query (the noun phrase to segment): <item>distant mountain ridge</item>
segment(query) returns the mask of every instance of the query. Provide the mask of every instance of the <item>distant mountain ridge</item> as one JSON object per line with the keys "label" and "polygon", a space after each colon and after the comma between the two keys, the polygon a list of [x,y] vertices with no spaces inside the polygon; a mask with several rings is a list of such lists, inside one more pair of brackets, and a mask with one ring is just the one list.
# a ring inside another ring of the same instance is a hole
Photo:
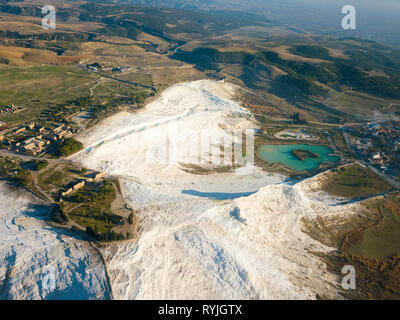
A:
{"label": "distant mountain ridge", "polygon": [[133,4],[138,5],[160,7],[169,7],[185,9],[218,10],[232,10],[259,14],[271,20],[299,28],[315,34],[328,35],[339,37],[355,37],[370,40],[377,41],[395,48],[400,48],[400,34],[394,31],[400,29],[400,21],[398,17],[400,14],[400,2],[393,0],[387,0],[380,2],[369,0],[353,0],[351,4],[354,5],[357,11],[357,30],[344,30],[341,26],[341,21],[344,16],[341,12],[342,7],[348,3],[338,0],[323,1],[315,0],[248,0],[244,1],[234,0],[110,0],[106,2]]}

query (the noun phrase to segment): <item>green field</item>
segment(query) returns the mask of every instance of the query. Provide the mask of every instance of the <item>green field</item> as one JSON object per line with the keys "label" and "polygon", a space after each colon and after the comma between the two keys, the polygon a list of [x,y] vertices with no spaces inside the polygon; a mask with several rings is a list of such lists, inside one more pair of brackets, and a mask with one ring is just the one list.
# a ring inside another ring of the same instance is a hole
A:
{"label": "green field", "polygon": [[349,91],[339,97],[330,99],[328,102],[328,104],[333,106],[350,114],[357,114],[360,118],[371,117],[375,111],[384,111],[384,108],[388,107],[390,103],[380,98],[374,97],[370,95],[363,94],[356,92]]}
{"label": "green field", "polygon": [[[350,254],[354,254],[360,256],[365,256],[378,259],[394,256],[400,254],[400,215],[394,215],[391,211],[386,211],[383,218],[379,224],[364,231],[360,236],[355,239],[353,244],[347,250]],[[397,199],[398,202],[400,199]]]}
{"label": "green field", "polygon": [[13,68],[0,69],[0,105],[14,104],[23,106],[25,110],[15,114],[3,116],[2,120],[13,122],[18,121],[28,120],[36,117],[45,109],[53,105],[60,104],[64,104],[79,97],[84,97],[90,95],[89,88],[94,85],[97,75],[85,73],[72,66],[39,66],[26,68],[19,67]]}
{"label": "green field", "polygon": [[339,168],[338,171],[333,173],[324,184],[323,190],[333,195],[352,198],[357,197],[363,197],[382,193],[392,191],[393,187],[369,169],[357,164]]}
{"label": "green field", "polygon": [[55,198],[59,191],[65,189],[67,184],[70,182],[80,178],[80,172],[78,168],[72,165],[59,164],[50,168],[41,170],[41,171],[38,175],[38,185],[45,191],[49,193]]}
{"label": "green field", "polygon": [[111,207],[111,203],[117,198],[117,188],[113,182],[107,180],[102,182],[87,183],[84,187],[65,198],[63,202],[64,210],[67,214],[69,218],[85,230],[90,235],[101,241],[106,241],[123,240],[131,237],[133,233],[118,233],[113,230],[116,226],[128,225],[127,219],[112,212]]}

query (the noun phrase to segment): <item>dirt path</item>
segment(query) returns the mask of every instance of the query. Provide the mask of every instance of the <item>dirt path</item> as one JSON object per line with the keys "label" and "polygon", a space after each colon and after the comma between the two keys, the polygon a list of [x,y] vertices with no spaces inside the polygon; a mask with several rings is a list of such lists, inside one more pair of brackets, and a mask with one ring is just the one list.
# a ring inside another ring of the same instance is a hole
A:
{"label": "dirt path", "polygon": [[39,186],[38,182],[38,178],[39,172],[32,172],[34,187],[48,200],[51,204],[55,202],[52,197]]}
{"label": "dirt path", "polygon": [[336,99],[342,96],[348,92],[352,92],[352,90],[348,90],[350,91],[345,91],[335,96],[327,98],[327,99],[323,101],[323,104],[326,104],[329,100]]}
{"label": "dirt path", "polygon": [[103,78],[101,77],[100,77],[93,86],[89,88],[90,94],[90,96],[91,98],[94,94],[93,90],[97,87],[103,82]]}

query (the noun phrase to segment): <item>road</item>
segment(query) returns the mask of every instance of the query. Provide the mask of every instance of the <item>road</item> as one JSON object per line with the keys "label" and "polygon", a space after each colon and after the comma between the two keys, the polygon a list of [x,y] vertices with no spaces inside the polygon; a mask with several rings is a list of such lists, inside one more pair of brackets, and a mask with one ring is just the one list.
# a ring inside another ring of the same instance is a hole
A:
{"label": "road", "polygon": [[[0,149],[0,156],[7,157],[19,158],[23,161],[42,160],[46,160],[49,162],[48,169],[62,163],[67,163],[71,164],[73,163],[69,160],[61,158],[57,159],[42,158],[34,156],[21,154],[13,151],[3,150],[5,149]],[[34,190],[27,189],[31,192],[50,203],[55,203],[54,199],[46,192],[42,189],[38,183],[38,178],[39,172],[32,172],[33,180],[34,187],[41,193],[37,194]],[[81,168],[77,163],[73,165]]]}
{"label": "road", "polygon": [[[324,123],[323,122],[309,121],[307,120],[307,124],[303,124],[293,124],[297,127],[302,127],[307,128],[307,125],[308,124],[313,124],[328,127],[342,128],[345,125],[340,124]],[[281,121],[285,122],[292,121],[288,118],[283,118],[271,116],[268,116],[269,119],[275,121]],[[267,116],[264,114],[254,113],[253,111],[253,115],[262,117]],[[325,128],[318,128],[321,129],[327,129]],[[292,124],[291,124],[292,126],[294,125]]]}
{"label": "road", "polygon": [[[55,202],[49,194],[42,190],[40,186],[38,184],[38,173],[36,172],[32,172],[33,180],[33,184],[36,189],[41,193],[37,194],[34,190],[30,190],[29,188],[25,188],[28,190],[44,200],[48,201],[50,203],[55,203]],[[20,154],[12,151],[4,150],[0,150],[0,156],[7,157],[14,157],[21,159],[22,161],[43,160],[42,158],[38,158],[38,157]],[[61,160],[55,159],[45,159],[50,162],[49,163],[50,166],[53,166],[61,162]]]}
{"label": "road", "polygon": [[93,90],[98,86],[99,86],[102,81],[102,79],[104,78],[100,77],[93,86],[89,88],[90,93],[90,97],[92,97],[94,94]]}
{"label": "road", "polygon": [[[383,172],[376,169],[376,168],[371,165],[360,160],[357,160],[359,164],[370,169],[379,176],[392,186],[397,189],[400,189],[400,183],[394,179],[390,177]],[[351,141],[350,137],[347,132],[343,131],[343,133],[346,143],[349,148],[353,153],[355,158],[357,159],[357,152],[356,152],[353,144]]]}
{"label": "road", "polygon": [[343,131],[343,135],[346,143],[350,150],[352,151],[354,150],[354,146],[349,135],[346,131]]}
{"label": "road", "polygon": [[156,94],[158,92],[156,88],[154,86],[150,86],[134,82],[129,81],[116,78],[111,76],[105,75],[100,75],[104,78],[112,79],[113,80],[124,83],[134,85],[143,87],[149,89],[153,90]]}
{"label": "road", "polygon": [[399,190],[400,190],[400,183],[392,178],[388,176],[384,173],[378,170],[374,167],[368,164],[364,163],[362,163],[362,165],[369,168],[373,171],[388,183],[395,188]]}

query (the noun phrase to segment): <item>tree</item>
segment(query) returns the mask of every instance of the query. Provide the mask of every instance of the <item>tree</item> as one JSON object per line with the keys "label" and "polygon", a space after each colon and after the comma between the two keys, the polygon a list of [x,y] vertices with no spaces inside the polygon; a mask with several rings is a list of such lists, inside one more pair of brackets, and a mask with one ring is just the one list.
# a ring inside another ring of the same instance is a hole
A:
{"label": "tree", "polygon": [[59,204],[57,204],[53,205],[52,212],[52,217],[54,221],[60,224],[62,224],[64,225],[68,223],[69,219],[66,213],[65,212],[64,203],[62,202]]}
{"label": "tree", "polygon": [[39,171],[47,167],[49,163],[47,160],[34,160],[34,165],[36,170]]}
{"label": "tree", "polygon": [[30,171],[19,168],[17,171],[17,173],[15,176],[15,177],[22,185],[27,186],[28,186],[31,181],[32,177]]}
{"label": "tree", "polygon": [[8,172],[6,168],[1,166],[0,169],[0,176],[7,176]]}
{"label": "tree", "polygon": [[72,138],[68,138],[58,143],[57,155],[62,156],[68,156],[82,149],[83,149],[83,144],[80,142]]}
{"label": "tree", "polygon": [[97,238],[97,235],[91,226],[87,226],[86,228],[86,232],[89,236]]}
{"label": "tree", "polygon": [[128,222],[131,226],[133,223],[133,215],[134,214],[130,213],[128,218]]}

